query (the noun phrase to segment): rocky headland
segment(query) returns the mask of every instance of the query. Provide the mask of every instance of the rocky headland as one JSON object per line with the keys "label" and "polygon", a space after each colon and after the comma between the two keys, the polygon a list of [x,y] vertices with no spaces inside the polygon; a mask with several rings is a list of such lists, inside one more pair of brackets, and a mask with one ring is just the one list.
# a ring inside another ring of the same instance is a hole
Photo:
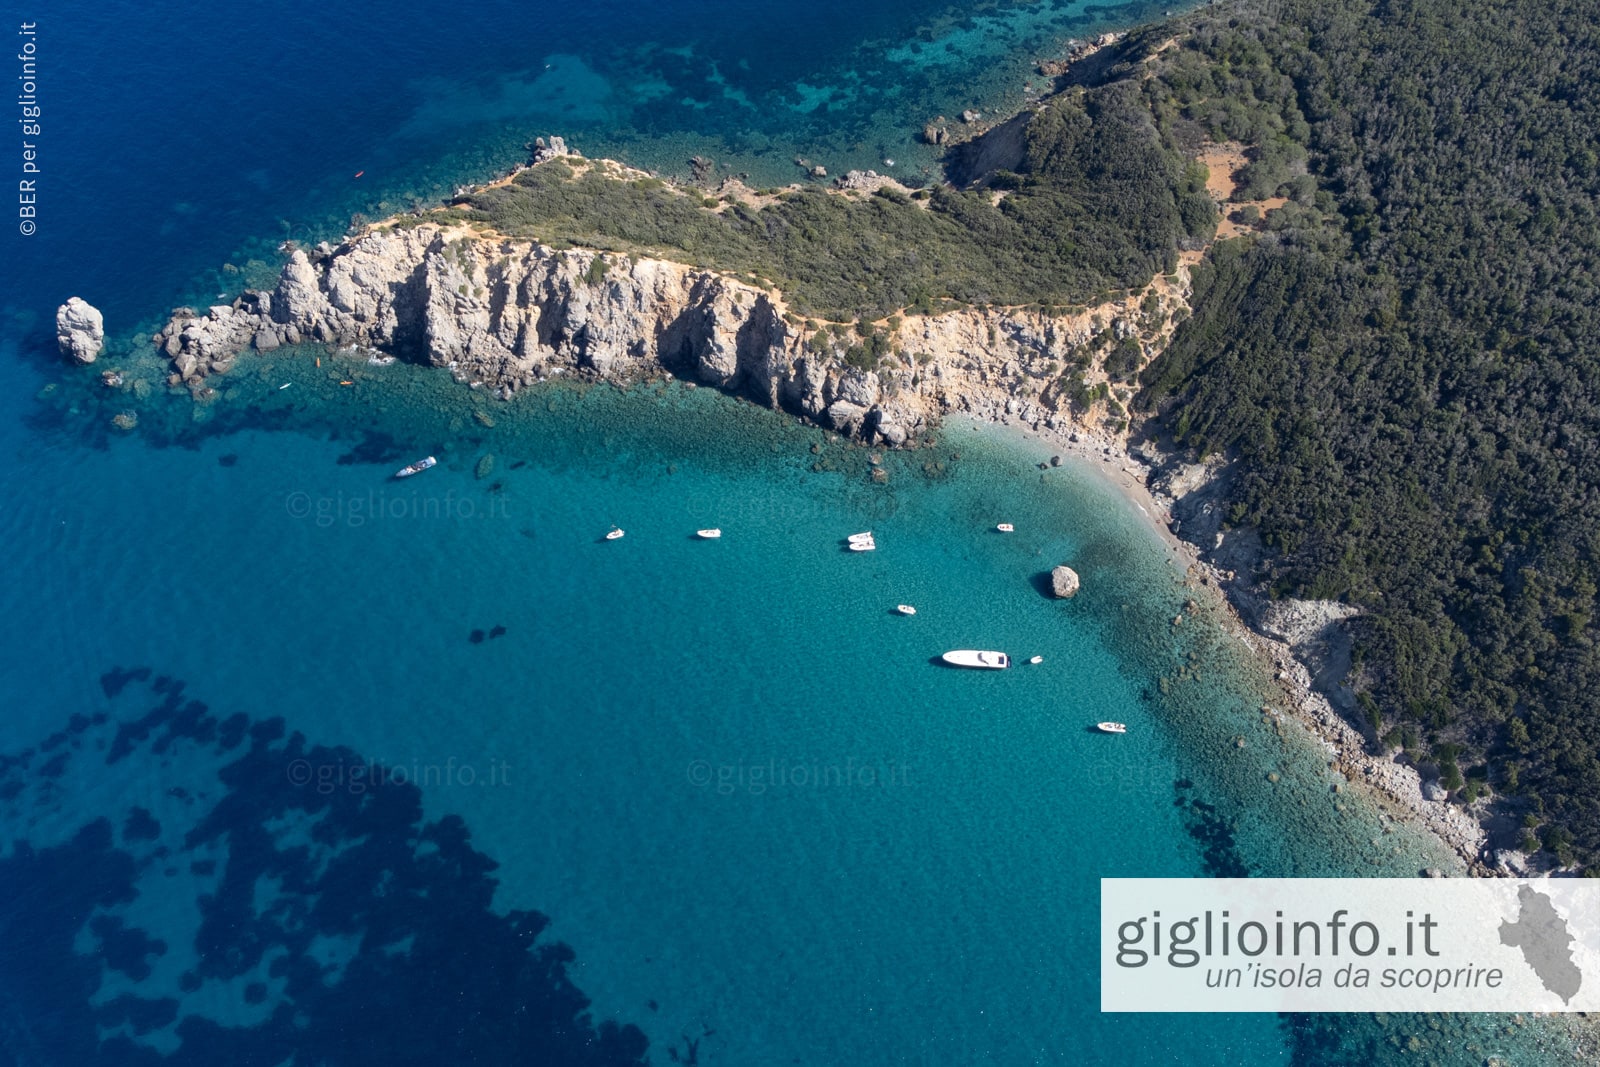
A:
{"label": "rocky headland", "polygon": [[[225,373],[241,358],[305,342],[377,349],[405,360],[446,368],[460,381],[507,397],[550,376],[578,374],[610,380],[636,380],[667,372],[796,414],[859,440],[897,447],[916,440],[945,414],[1010,415],[1033,427],[1096,429],[1113,408],[1084,406],[1062,384],[1062,373],[1079,354],[1100,344],[1134,339],[1143,362],[1159,351],[1188,295],[1187,267],[1155,279],[1144,290],[1073,315],[1023,308],[969,308],[933,315],[885,319],[880,353],[868,361],[851,354],[854,327],[805,321],[788,311],[781,293],[711,271],[659,259],[549,246],[500,236],[441,212],[418,224],[380,225],[335,247],[291,250],[277,285],[201,311],[180,308],[154,339],[173,367],[169,383],[200,391],[210,375]],[[1091,387],[1106,378],[1096,367],[1084,379]]]}
{"label": "rocky headland", "polygon": [[[1256,585],[1255,570],[1264,553],[1251,531],[1225,527],[1219,506],[1230,468],[1222,456],[1197,464],[1161,442],[1152,421],[1128,411],[1134,373],[1108,373],[1107,354],[1134,347],[1133,372],[1157,356],[1188,311],[1191,267],[1202,253],[1185,252],[1175,270],[1111,301],[1087,308],[973,307],[880,319],[881,343],[863,360],[855,326],[803,318],[788,309],[782,293],[729,275],[649,256],[553,246],[499,234],[450,207],[372,225],[339,244],[289,249],[276,285],[203,310],[179,308],[153,339],[170,366],[167,385],[204,401],[215,395],[208,381],[254,356],[304,344],[353,347],[448,370],[460,383],[504,397],[560,376],[627,383],[670,375],[739,395],[873,445],[908,448],[928,443],[942,418],[957,414],[1017,427],[1100,464],[1188,563],[1183,580],[1228,625],[1273,668],[1287,710],[1323,739],[1331,766],[1420,820],[1455,850],[1474,873],[1516,872],[1520,856],[1488,853],[1479,819],[1433,789],[1423,773],[1375,750],[1353,707],[1343,605],[1274,600]],[[92,360],[99,317],[71,303],[62,307],[62,350],[81,362]],[[837,181],[835,196],[865,196],[891,179],[864,173]],[[574,159],[557,139],[539,147],[531,165]],[[1076,575],[1061,574],[1055,594],[1072,596]]]}

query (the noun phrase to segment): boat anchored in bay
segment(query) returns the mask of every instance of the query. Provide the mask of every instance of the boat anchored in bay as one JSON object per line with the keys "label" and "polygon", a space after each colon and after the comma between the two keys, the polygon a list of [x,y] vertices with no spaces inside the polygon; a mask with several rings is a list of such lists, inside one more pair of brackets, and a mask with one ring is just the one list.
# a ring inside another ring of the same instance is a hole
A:
{"label": "boat anchored in bay", "polygon": [[430,455],[421,460],[401,468],[393,477],[398,478],[404,478],[409,477],[435,466],[437,461],[435,457]]}
{"label": "boat anchored in bay", "polygon": [[943,653],[941,658],[947,665],[977,669],[1005,669],[1010,665],[1008,656],[1003,652],[984,650],[953,650]]}

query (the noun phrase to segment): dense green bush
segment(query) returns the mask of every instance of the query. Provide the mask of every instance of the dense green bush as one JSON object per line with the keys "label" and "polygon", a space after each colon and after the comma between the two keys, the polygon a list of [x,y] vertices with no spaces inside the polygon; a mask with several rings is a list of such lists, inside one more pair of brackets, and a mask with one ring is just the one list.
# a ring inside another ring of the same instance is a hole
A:
{"label": "dense green bush", "polygon": [[[1541,841],[1560,860],[1600,855],[1600,662],[1594,621],[1600,560],[1600,31],[1592,6],[1568,0],[1404,0],[1375,7],[1346,0],[1277,0],[1269,10],[1240,5],[1198,16],[1196,31],[1161,63],[1145,92],[1165,128],[1237,137],[1264,146],[1248,174],[1250,196],[1281,186],[1297,203],[1269,217],[1267,237],[1222,245],[1197,275],[1193,314],[1145,376],[1144,406],[1165,410],[1165,426],[1199,453],[1230,452],[1241,461],[1228,514],[1259,529],[1278,555],[1263,575],[1283,594],[1344,598],[1366,609],[1355,622],[1362,682],[1385,719],[1486,763],[1487,781],[1548,821]],[[1462,778],[1453,756],[1442,765],[1452,783]]]}
{"label": "dense green bush", "polygon": [[512,184],[471,196],[472,216],[510,235],[610,250],[651,253],[737,274],[753,273],[772,280],[800,314],[839,319],[878,318],[904,308],[927,314],[947,304],[1075,304],[1105,291],[1135,288],[1175,265],[1178,242],[1209,237],[1217,220],[1202,179],[1155,123],[1134,81],[1065,95],[1046,106],[1030,126],[1015,189],[996,205],[988,191],[935,187],[923,207],[893,188],[860,199],[813,190],[791,191],[759,210],[735,203],[718,213],[700,199],[653,180],[626,182],[548,164],[522,172]]}

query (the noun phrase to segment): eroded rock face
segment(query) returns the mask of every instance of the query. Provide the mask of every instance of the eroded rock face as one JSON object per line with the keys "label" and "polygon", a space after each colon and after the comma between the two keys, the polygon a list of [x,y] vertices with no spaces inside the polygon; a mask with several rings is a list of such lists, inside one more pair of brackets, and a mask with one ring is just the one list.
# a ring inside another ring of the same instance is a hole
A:
{"label": "eroded rock face", "polygon": [[[206,375],[227,370],[238,354],[309,342],[382,350],[412,361],[447,368],[456,378],[506,396],[551,374],[575,371],[617,380],[651,377],[665,370],[753,399],[867,441],[896,446],[911,443],[947,412],[1053,428],[1076,418],[1059,369],[1095,337],[1139,313],[1141,294],[1073,316],[1023,308],[966,309],[906,318],[891,328],[869,366],[845,364],[846,344],[836,330],[811,334],[776,294],[723,274],[662,260],[578,249],[558,250],[535,242],[485,236],[463,224],[440,220],[381,227],[343,244],[292,251],[271,291],[248,291],[230,305],[178,311],[156,339],[176,371],[171,380],[199,391]],[[868,172],[855,177],[865,188],[891,180]],[[1180,302],[1187,293],[1187,274],[1181,287],[1157,295]]]}
{"label": "eroded rock face", "polygon": [[103,348],[104,336],[104,326],[102,312],[75,295],[58,308],[56,319],[58,346],[63,355],[81,364],[93,363]]}

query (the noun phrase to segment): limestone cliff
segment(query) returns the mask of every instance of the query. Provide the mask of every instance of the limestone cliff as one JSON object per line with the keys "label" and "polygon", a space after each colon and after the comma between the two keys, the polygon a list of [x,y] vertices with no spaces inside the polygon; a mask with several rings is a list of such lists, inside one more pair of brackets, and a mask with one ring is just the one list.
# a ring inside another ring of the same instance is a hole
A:
{"label": "limestone cliff", "polygon": [[[1108,389],[1086,402],[1082,384],[1094,381],[1105,343],[1137,343],[1140,363],[1154,354],[1187,294],[1187,272],[1157,280],[1144,292],[1073,316],[1028,309],[970,309],[884,323],[885,342],[873,358],[849,353],[856,336],[789,315],[780,294],[710,271],[656,259],[554,248],[485,234],[462,223],[433,222],[376,228],[335,248],[292,251],[274,290],[252,292],[201,313],[181,308],[156,338],[174,367],[173,382],[201,389],[206,375],[225,372],[242,353],[307,342],[375,348],[411,361],[448,368],[460,381],[479,384],[506,395],[553,374],[586,373],[612,380],[647,377],[664,370],[786,410],[860,438],[903,445],[947,411],[1008,415],[1033,425],[1102,420],[1115,394]],[[1072,367],[1081,368],[1075,396],[1065,382]]]}

